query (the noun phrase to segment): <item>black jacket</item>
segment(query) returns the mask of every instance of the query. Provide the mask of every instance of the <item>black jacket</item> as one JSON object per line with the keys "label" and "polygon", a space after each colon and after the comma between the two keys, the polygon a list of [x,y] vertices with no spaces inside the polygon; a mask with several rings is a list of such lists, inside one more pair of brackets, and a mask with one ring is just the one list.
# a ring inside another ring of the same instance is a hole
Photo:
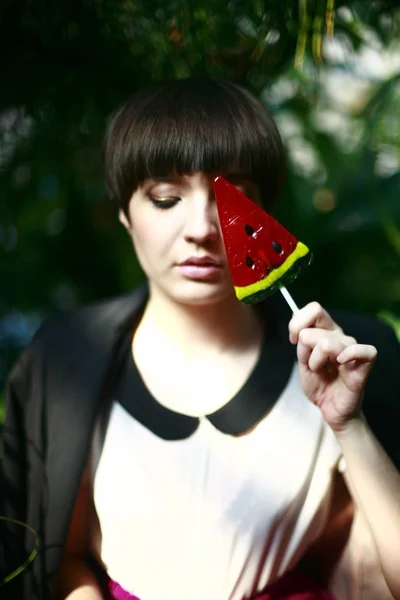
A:
{"label": "black jacket", "polygon": [[[39,533],[41,544],[40,553],[28,569],[0,589],[0,597],[22,600],[53,600],[60,559],[82,474],[90,448],[92,432],[96,418],[107,405],[109,387],[117,375],[116,370],[127,335],[147,297],[147,288],[143,287],[131,295],[84,307],[67,315],[51,319],[44,324],[21,356],[10,375],[6,395],[6,417],[3,436],[3,454],[0,505],[0,514],[27,523]],[[332,315],[348,335],[353,335],[361,343],[370,343],[378,347],[378,359],[367,385],[364,404],[364,412],[368,421],[394,462],[400,467],[400,347],[391,329],[384,324],[367,317],[331,310]],[[6,527],[3,522],[0,532],[0,580],[26,560],[32,549],[32,535],[22,527],[12,526]],[[291,315],[283,300],[277,294],[263,304],[262,309],[285,329]]]}

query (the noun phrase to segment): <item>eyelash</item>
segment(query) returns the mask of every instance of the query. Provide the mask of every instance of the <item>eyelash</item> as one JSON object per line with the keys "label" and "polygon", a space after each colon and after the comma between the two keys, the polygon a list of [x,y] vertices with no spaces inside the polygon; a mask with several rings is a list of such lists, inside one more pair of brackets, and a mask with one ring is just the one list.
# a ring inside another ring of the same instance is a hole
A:
{"label": "eyelash", "polygon": [[[165,210],[174,206],[179,202],[180,198],[178,197],[167,197],[161,200],[162,197],[152,196],[154,195],[149,194],[149,198],[152,204],[156,208]],[[246,190],[242,192],[246,195],[252,200],[252,195],[251,191]]]}
{"label": "eyelash", "polygon": [[166,209],[170,208],[176,204],[179,200],[179,198],[175,197],[166,197],[169,199],[164,199],[162,200],[158,199],[158,197],[150,195],[149,194],[149,198],[154,207],[160,209]]}

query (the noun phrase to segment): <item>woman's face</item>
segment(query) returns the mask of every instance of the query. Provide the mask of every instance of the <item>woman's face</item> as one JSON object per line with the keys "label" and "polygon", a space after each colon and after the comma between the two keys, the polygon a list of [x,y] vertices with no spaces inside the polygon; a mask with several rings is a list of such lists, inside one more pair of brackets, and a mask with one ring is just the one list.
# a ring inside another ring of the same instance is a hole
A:
{"label": "woman's face", "polygon": [[[139,261],[148,278],[152,292],[159,292],[180,303],[198,305],[222,301],[233,295],[234,291],[227,263],[212,185],[212,175],[200,173],[157,180],[147,180],[133,193],[128,207],[129,221],[121,211],[120,219],[130,235]],[[229,173],[223,175],[244,193],[259,202],[259,192],[256,185],[237,174]]]}

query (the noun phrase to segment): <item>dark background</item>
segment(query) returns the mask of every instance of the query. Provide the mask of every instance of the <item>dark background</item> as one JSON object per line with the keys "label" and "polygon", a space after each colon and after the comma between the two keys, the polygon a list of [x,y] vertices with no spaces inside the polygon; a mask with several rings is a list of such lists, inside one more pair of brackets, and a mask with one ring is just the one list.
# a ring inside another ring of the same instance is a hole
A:
{"label": "dark background", "polygon": [[73,308],[85,302],[129,291],[142,278],[129,242],[104,191],[100,147],[107,115],[125,98],[148,81],[208,74],[227,78],[244,85],[266,102],[275,116],[289,152],[289,173],[286,188],[275,215],[315,252],[315,263],[290,289],[299,305],[315,299],[327,306],[343,307],[380,316],[399,326],[400,294],[400,13],[397,1],[263,0],[154,1],[2,0],[0,16],[0,385],[17,355],[46,315]]}

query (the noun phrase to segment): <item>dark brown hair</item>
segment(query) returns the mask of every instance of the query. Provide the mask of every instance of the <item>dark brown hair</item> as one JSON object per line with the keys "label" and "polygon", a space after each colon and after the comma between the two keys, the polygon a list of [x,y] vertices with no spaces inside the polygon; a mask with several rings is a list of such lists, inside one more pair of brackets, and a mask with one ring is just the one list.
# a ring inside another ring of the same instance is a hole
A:
{"label": "dark brown hair", "polygon": [[107,190],[110,197],[126,212],[132,194],[146,179],[171,175],[191,174],[196,172],[221,173],[232,167],[240,171],[259,186],[264,207],[269,211],[281,191],[285,173],[285,154],[281,137],[269,112],[257,99],[244,89],[228,81],[200,78],[156,83],[139,91],[116,111],[109,121],[104,141],[104,156]]}

